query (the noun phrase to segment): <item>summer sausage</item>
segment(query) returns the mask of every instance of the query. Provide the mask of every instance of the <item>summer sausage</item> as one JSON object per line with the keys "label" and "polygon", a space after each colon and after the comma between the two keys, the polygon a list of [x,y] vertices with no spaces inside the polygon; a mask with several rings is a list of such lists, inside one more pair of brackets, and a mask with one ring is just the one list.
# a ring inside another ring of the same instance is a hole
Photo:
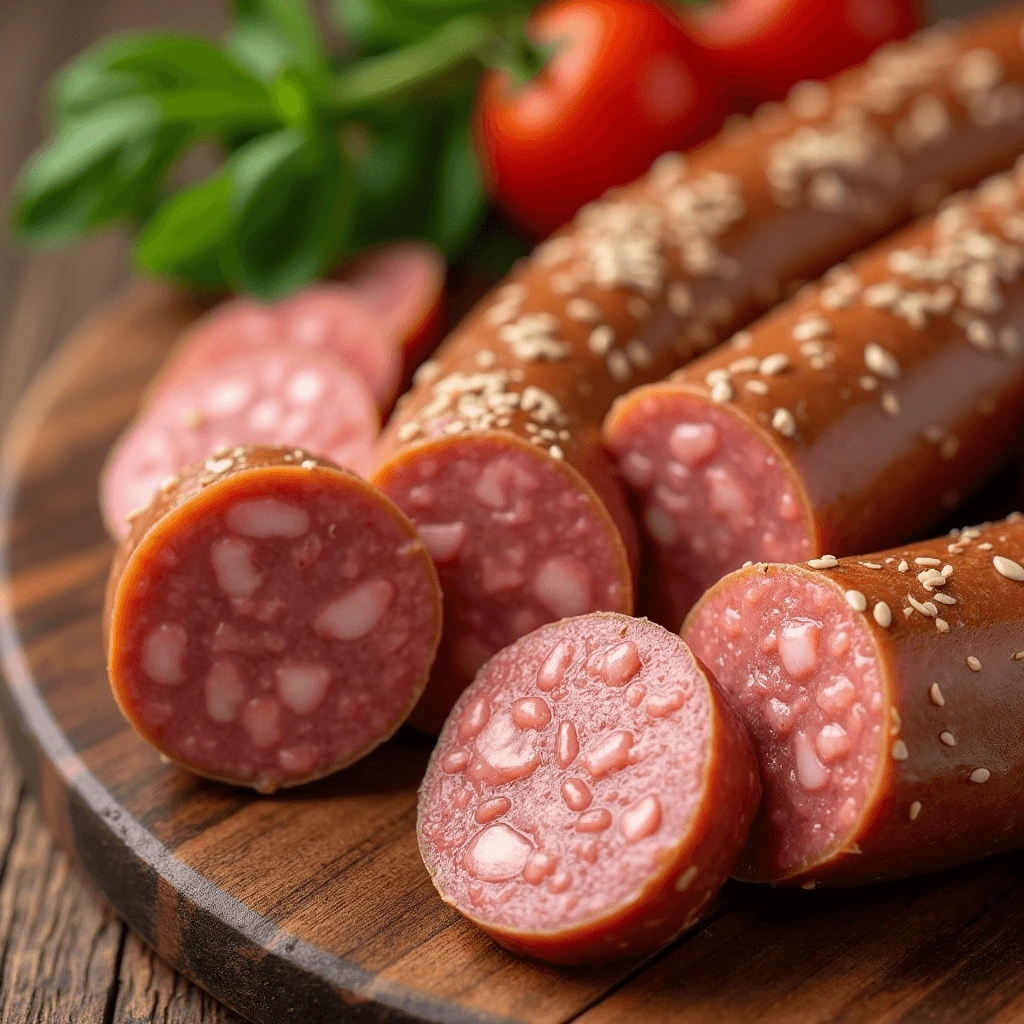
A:
{"label": "summer sausage", "polygon": [[754,565],[725,577],[692,609],[682,635],[719,680],[748,727],[761,765],[764,800],[737,874],[744,879],[805,885],[849,885],[934,870],[1024,846],[1024,701],[1024,517],[1015,514],[1003,522],[957,531],[935,540],[855,558],[824,558],[797,565]]}
{"label": "summer sausage", "polygon": [[543,626],[493,657],[454,707],[431,759],[420,793],[419,838],[422,856],[441,897],[510,950],[559,963],[592,963],[649,953],[693,924],[729,875],[744,842],[761,793],[750,740],[708,672],[677,637],[653,623],[617,614],[596,613]]}
{"label": "summer sausage", "polygon": [[358,473],[367,471],[371,450],[379,430],[379,416],[371,395],[360,377],[328,351],[306,352],[292,347],[269,347],[256,358],[242,352],[208,366],[197,366],[188,374],[159,386],[150,404],[113,447],[101,478],[101,503],[108,528],[117,539],[128,534],[127,515],[148,504],[162,483],[189,464],[207,458],[217,450],[251,443],[303,447]]}
{"label": "summer sausage", "polygon": [[598,438],[599,425],[615,398],[633,386],[661,379],[774,304],[793,283],[810,279],[945,195],[1008,166],[1024,147],[1024,53],[1018,38],[1024,15],[1018,8],[962,30],[939,28],[876,54],[867,64],[826,84],[801,84],[785,104],[763,107],[745,127],[731,130],[688,156],[664,155],[644,178],[583,209],[569,227],[545,243],[444,342],[390,422],[373,479],[417,522],[432,531],[446,602],[446,632],[434,677],[413,723],[435,731],[457,693],[489,655],[543,621],[595,609],[630,611],[635,529]]}
{"label": "summer sausage", "polygon": [[984,479],[1007,454],[1024,427],[1024,165],[948,202],[939,214],[829,272],[823,282],[662,383],[639,388],[618,402],[605,422],[605,438],[628,485],[635,491],[651,552],[651,615],[670,628],[677,629],[690,605],[717,579],[748,561],[801,561],[826,553],[842,555],[886,546],[921,534]]}
{"label": "summer sausage", "polygon": [[113,693],[130,724],[165,755],[200,775],[266,792],[318,778],[350,764],[389,737],[404,720],[421,693],[440,638],[440,592],[435,570],[411,523],[395,506],[361,479],[301,450],[239,447],[190,466],[160,489],[151,505],[135,517],[111,569],[106,606],[108,668]]}

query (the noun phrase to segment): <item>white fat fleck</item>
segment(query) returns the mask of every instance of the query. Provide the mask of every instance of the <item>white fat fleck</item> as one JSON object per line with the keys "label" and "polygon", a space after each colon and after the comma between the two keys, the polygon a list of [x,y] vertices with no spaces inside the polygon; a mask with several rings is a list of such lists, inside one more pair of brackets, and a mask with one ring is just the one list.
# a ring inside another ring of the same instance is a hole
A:
{"label": "white fat fleck", "polygon": [[207,713],[212,720],[221,723],[231,722],[235,720],[238,707],[245,695],[245,688],[241,677],[235,665],[228,659],[217,659],[212,664],[205,681],[205,701]]}
{"label": "white fat fleck", "polygon": [[183,659],[188,637],[184,627],[176,623],[162,623],[151,631],[143,644],[142,661],[143,672],[155,682],[165,685],[181,684],[184,680]]}
{"label": "white fat fleck", "polygon": [[211,545],[210,554],[211,560],[220,588],[231,597],[240,598],[250,598],[260,586],[262,576],[253,562],[253,544],[236,537],[221,537]]}
{"label": "white fat fleck", "polygon": [[381,620],[393,600],[395,589],[391,582],[381,579],[371,579],[356,586],[324,606],[314,619],[314,628],[321,634],[340,640],[349,641],[358,639],[368,634]]}
{"label": "white fat fleck", "polygon": [[274,537],[294,538],[304,535],[310,527],[310,517],[304,509],[275,498],[251,499],[237,503],[228,510],[225,517],[228,525],[233,531],[244,536],[263,539]]}
{"label": "white fat fleck", "polygon": [[591,610],[591,574],[585,563],[570,554],[548,559],[538,570],[533,587],[535,595],[548,610],[560,617],[579,615]]}
{"label": "white fat fleck", "polygon": [[282,701],[297,714],[302,715],[308,714],[317,708],[324,698],[331,676],[330,670],[326,665],[315,663],[295,663],[290,662],[279,665],[275,672],[278,692]]}

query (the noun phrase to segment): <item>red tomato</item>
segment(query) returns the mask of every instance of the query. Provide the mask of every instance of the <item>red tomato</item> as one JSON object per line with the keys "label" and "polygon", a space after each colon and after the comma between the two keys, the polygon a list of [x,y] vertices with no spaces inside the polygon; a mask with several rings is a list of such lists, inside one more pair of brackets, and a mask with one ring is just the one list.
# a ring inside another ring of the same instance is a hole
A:
{"label": "red tomato", "polygon": [[675,15],[651,0],[556,0],[535,10],[527,29],[535,41],[559,46],[543,71],[518,89],[504,72],[487,72],[477,93],[476,126],[477,147],[491,192],[509,217],[538,238],[571,219],[576,210],[611,187],[636,178],[664,151],[689,147],[718,129],[723,112],[723,86],[716,72]]}
{"label": "red tomato", "polygon": [[690,21],[693,34],[713,55],[727,77],[735,83],[739,105],[748,108],[763,100],[782,99],[792,85],[801,80],[824,78],[862,61],[882,43],[905,37],[923,23],[920,0],[723,0],[692,12]]}

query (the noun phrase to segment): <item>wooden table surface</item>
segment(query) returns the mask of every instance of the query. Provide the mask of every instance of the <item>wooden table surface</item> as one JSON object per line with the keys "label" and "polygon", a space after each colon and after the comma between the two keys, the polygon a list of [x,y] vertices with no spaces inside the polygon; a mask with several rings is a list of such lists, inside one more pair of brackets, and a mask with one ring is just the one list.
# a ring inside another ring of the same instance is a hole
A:
{"label": "wooden table surface", "polygon": [[[55,847],[41,822],[35,799],[24,788],[21,771],[0,731],[0,1024],[142,1024],[236,1024],[240,1019],[161,962],[119,920],[81,878],[74,874],[64,853]],[[222,21],[219,0],[0,0],[0,196],[6,196],[19,164],[41,138],[44,85],[53,71],[71,55],[104,33],[124,27],[165,22],[214,30]],[[97,307],[128,279],[123,238],[106,235],[67,253],[27,256],[0,237],[0,426],[6,422],[15,403],[40,365],[84,314]],[[935,15],[987,7],[979,0],[940,0],[930,5]]]}

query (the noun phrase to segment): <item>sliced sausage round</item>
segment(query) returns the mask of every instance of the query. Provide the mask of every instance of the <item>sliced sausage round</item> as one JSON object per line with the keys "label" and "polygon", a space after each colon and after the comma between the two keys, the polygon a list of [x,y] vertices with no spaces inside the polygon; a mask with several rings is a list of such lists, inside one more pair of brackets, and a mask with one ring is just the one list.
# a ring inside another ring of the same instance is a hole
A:
{"label": "sliced sausage round", "polygon": [[458,701],[442,732],[421,789],[418,828],[422,856],[441,897],[510,950],[559,963],[594,963],[651,952],[696,922],[733,868],[761,793],[749,739],[710,675],[679,638],[651,622],[617,614],[595,613],[544,626],[494,656]]}
{"label": "sliced sausage round", "polygon": [[278,348],[262,351],[258,359],[239,354],[193,373],[172,385],[162,386],[142,416],[130,426],[109,457],[101,483],[101,502],[108,527],[116,537],[127,535],[126,517],[130,512],[147,505],[162,483],[191,462],[208,458],[215,450],[249,444],[294,446],[308,449],[356,472],[365,472],[379,427],[379,417],[372,398],[361,379],[330,353]]}
{"label": "sliced sausage round", "polygon": [[386,322],[352,285],[323,281],[273,305],[264,305],[249,299],[237,298],[222,303],[199,321],[179,342],[150,391],[150,401],[157,401],[163,394],[222,364],[244,357],[255,361],[281,349],[294,349],[307,355],[326,351],[360,375],[381,410],[389,409],[397,394],[402,372],[400,341],[393,324]]}
{"label": "sliced sausage round", "polygon": [[422,692],[441,632],[440,592],[434,568],[411,523],[385,498],[358,477],[297,449],[235,448],[191,466],[159,491],[153,503],[135,518],[111,570],[106,611],[109,677],[121,710],[139,733],[167,756],[200,775],[266,792],[318,778],[348,765],[388,738],[402,723]]}
{"label": "sliced sausage round", "polygon": [[792,884],[849,885],[937,870],[1024,845],[1024,810],[1019,799],[1024,773],[1024,518],[1016,515],[1005,521],[876,554],[837,559],[830,556],[797,565],[755,565],[726,576],[694,607],[683,629],[685,640],[715,674],[749,729],[760,763],[765,796],[737,873],[743,879]]}

